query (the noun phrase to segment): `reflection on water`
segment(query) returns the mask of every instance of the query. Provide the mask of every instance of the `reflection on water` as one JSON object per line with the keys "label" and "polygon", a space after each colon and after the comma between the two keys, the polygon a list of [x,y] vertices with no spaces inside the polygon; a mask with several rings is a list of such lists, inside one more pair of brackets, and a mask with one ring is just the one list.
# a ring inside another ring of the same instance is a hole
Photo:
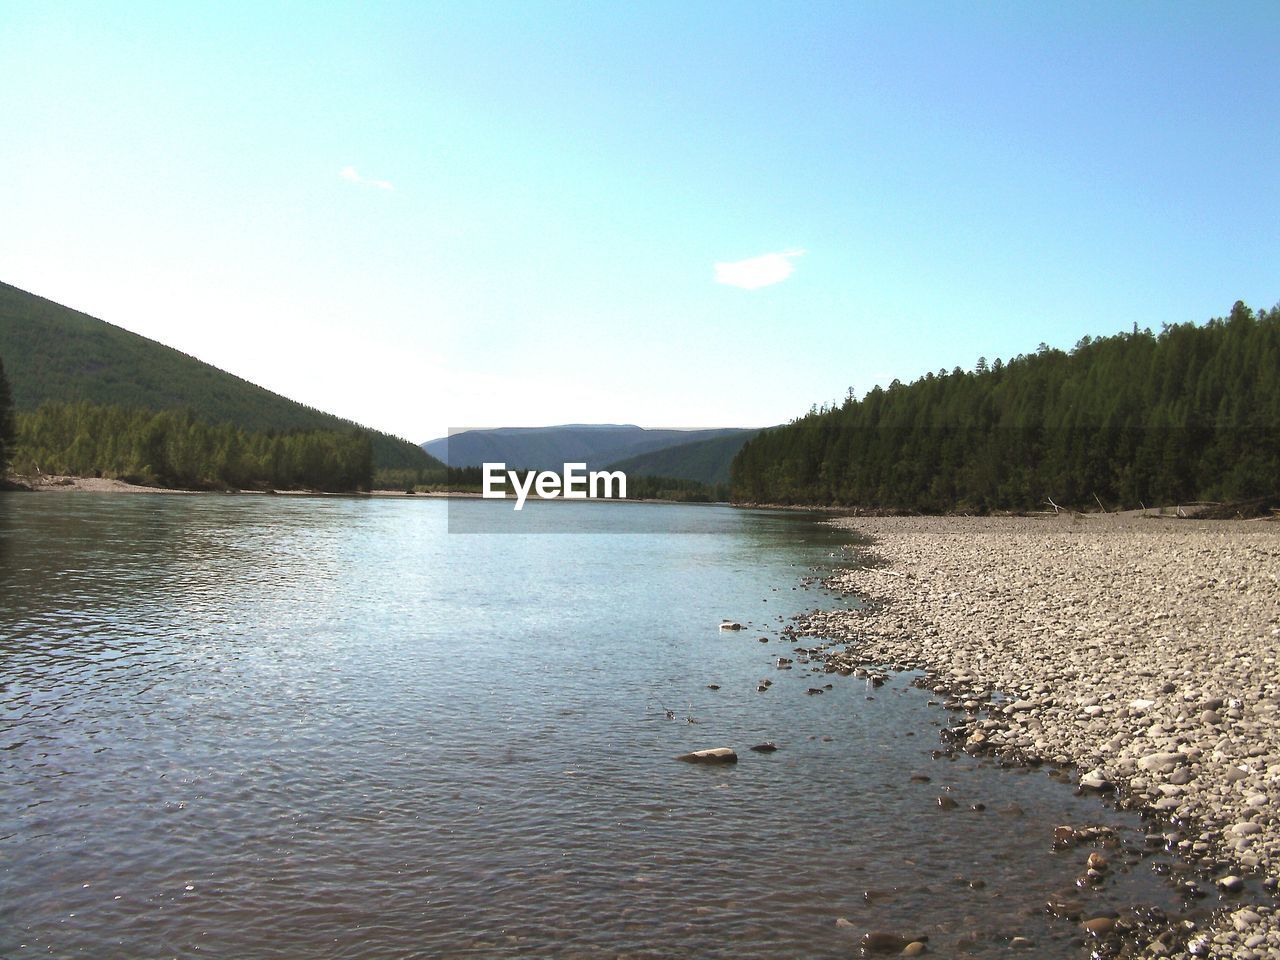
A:
{"label": "reflection on water", "polygon": [[[640,957],[847,957],[864,928],[929,935],[935,949],[1003,952],[1011,935],[1031,936],[1042,955],[1079,956],[1077,929],[1040,911],[1046,897],[1070,888],[1087,851],[1047,854],[1054,824],[1110,821],[1129,831],[1135,824],[1037,774],[1017,774],[967,760],[931,760],[941,716],[901,677],[876,690],[856,680],[775,668],[784,617],[838,599],[802,588],[801,576],[839,547],[834,533],[795,516],[712,507],[562,504],[556,510],[607,510],[646,531],[630,536],[448,536],[448,507],[437,500],[0,494],[0,955],[315,957],[477,956]],[[1099,907],[1168,896],[1144,863],[1092,896]],[[675,753],[722,744],[740,749],[738,766],[712,769],[672,762]],[[724,616],[749,624],[741,634],[716,629]],[[765,739],[782,747],[768,756],[745,749]],[[948,812],[936,800],[947,791],[960,802]],[[475,501],[465,510],[508,509]]]}

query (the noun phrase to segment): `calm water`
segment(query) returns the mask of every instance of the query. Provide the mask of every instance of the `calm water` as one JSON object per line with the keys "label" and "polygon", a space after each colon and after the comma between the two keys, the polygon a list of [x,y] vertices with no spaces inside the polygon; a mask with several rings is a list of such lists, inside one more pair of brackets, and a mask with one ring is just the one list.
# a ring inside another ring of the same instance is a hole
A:
{"label": "calm water", "polygon": [[[541,505],[572,524],[575,511],[610,511],[604,525],[647,532],[558,536],[447,534],[447,510],[509,510],[499,502],[42,494],[0,498],[0,956],[283,957],[848,957],[866,928],[930,935],[934,951],[1000,954],[1013,934],[1034,938],[1044,956],[1082,956],[1075,925],[1043,916],[1045,897],[1072,888],[1088,850],[1048,854],[1054,824],[1136,824],[1044,777],[929,756],[946,716],[901,677],[876,690],[859,680],[775,669],[782,617],[845,601],[803,586],[801,578],[841,549],[836,534],[800,516],[712,507],[568,503]],[[1170,895],[1144,861],[1090,897],[1099,908]],[[737,767],[707,768],[672,761],[685,750],[724,745],[740,750]],[[741,634],[717,630],[724,617],[751,623]],[[745,749],[765,739],[782,748],[769,756]],[[945,812],[936,799],[949,790],[961,807]]]}

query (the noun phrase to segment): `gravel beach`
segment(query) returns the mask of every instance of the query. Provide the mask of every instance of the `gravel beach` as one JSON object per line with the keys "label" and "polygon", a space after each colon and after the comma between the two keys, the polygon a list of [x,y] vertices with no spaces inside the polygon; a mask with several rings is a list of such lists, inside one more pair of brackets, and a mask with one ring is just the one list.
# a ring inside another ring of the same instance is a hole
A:
{"label": "gravel beach", "polygon": [[844,670],[873,664],[925,669],[934,692],[954,709],[965,750],[1076,766],[1081,789],[1116,792],[1122,802],[1154,810],[1173,845],[1204,868],[1201,891],[1213,897],[1236,886],[1236,877],[1254,878],[1245,895],[1228,896],[1212,929],[1172,933],[1145,945],[1131,936],[1125,949],[1147,956],[1216,956],[1280,958],[1280,920],[1273,901],[1280,862],[1280,523],[1224,522],[1065,514],[1041,518],[844,518],[833,522],[873,539],[870,553],[878,562],[836,575],[833,586],[871,601],[866,611],[815,613],[801,619],[798,631],[841,642],[827,652],[828,668]]}

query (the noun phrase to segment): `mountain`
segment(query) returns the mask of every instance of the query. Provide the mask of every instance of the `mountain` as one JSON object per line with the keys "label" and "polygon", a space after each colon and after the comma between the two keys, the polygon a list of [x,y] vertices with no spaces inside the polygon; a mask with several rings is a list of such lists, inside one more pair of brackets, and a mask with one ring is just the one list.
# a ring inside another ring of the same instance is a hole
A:
{"label": "mountain", "polygon": [[588,469],[601,469],[616,462],[676,445],[751,432],[736,428],[722,428],[695,430],[653,430],[631,425],[601,424],[569,424],[556,426],[529,428],[503,428],[465,431],[424,443],[422,449],[453,467],[479,466],[487,462],[502,462],[512,467],[559,471],[566,462],[585,462]]}
{"label": "mountain", "polygon": [[16,410],[33,410],[46,401],[84,401],[157,411],[178,408],[189,410],[199,419],[212,424],[229,422],[249,431],[340,430],[361,429],[370,435],[376,469],[441,469],[441,465],[413,443],[308,407],[214,367],[184,353],[101,320],[0,282],[0,347]]}
{"label": "mountain", "polygon": [[740,429],[729,433],[697,441],[678,444],[624,459],[610,465],[610,469],[621,470],[630,476],[655,476],[696,481],[707,485],[728,484],[730,479],[730,466],[738,451],[760,431],[753,429]]}

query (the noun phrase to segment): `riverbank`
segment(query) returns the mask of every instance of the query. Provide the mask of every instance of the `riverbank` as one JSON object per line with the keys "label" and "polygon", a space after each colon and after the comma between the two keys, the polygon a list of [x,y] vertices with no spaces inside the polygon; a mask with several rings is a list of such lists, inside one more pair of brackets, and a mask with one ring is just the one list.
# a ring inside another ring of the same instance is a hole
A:
{"label": "riverbank", "polygon": [[874,663],[926,669],[932,689],[968,718],[961,737],[968,750],[1076,765],[1084,789],[1116,790],[1129,802],[1152,810],[1174,830],[1172,843],[1206,868],[1205,893],[1229,875],[1261,874],[1265,879],[1252,903],[1226,896],[1221,916],[1210,933],[1196,931],[1182,948],[1197,956],[1280,957],[1280,922],[1270,900],[1280,869],[1280,525],[1268,522],[1163,522],[1152,519],[1066,516],[1041,518],[842,518],[832,523],[873,539],[872,563],[834,576],[833,586],[871,600],[868,610],[816,613],[801,620],[801,632],[847,642],[846,650],[828,652],[829,664],[839,670]]}
{"label": "riverbank", "polygon": [[[73,492],[150,494],[275,495],[328,497],[351,496],[364,496],[381,498],[428,499],[484,499],[479,491],[460,490],[456,491],[438,490],[409,492],[401,489],[376,489],[369,491],[354,491],[342,493],[292,489],[250,490],[196,490],[135,484],[116,479],[53,475],[44,475],[37,477],[20,476],[11,478],[10,490],[31,492]],[[601,498],[582,498],[592,502],[625,503],[655,503],[689,505],[709,505],[705,502],[681,500]]]}
{"label": "riverbank", "polygon": [[34,492],[73,492],[151,494],[235,494],[313,496],[349,496],[356,495],[386,497],[480,497],[479,493],[422,492],[411,494],[404,490],[382,489],[357,493],[327,493],[319,491],[287,489],[257,490],[196,490],[136,484],[117,479],[55,475],[44,475],[37,477],[12,477],[13,489]]}
{"label": "riverbank", "polygon": [[54,475],[44,475],[37,477],[13,477],[13,489],[35,492],[69,492],[163,494],[199,494],[210,493],[218,495],[235,494],[311,496],[331,496],[422,497],[426,498],[447,497],[480,498],[480,493],[436,491],[411,493],[396,489],[376,489],[368,492],[332,493],[309,490],[283,489],[261,490],[196,490],[137,484],[117,479]]}
{"label": "riverbank", "polygon": [[191,494],[202,491],[195,491],[134,484],[119,479],[52,475],[42,475],[38,477],[21,476],[12,478],[15,489],[36,492],[141,493]]}

